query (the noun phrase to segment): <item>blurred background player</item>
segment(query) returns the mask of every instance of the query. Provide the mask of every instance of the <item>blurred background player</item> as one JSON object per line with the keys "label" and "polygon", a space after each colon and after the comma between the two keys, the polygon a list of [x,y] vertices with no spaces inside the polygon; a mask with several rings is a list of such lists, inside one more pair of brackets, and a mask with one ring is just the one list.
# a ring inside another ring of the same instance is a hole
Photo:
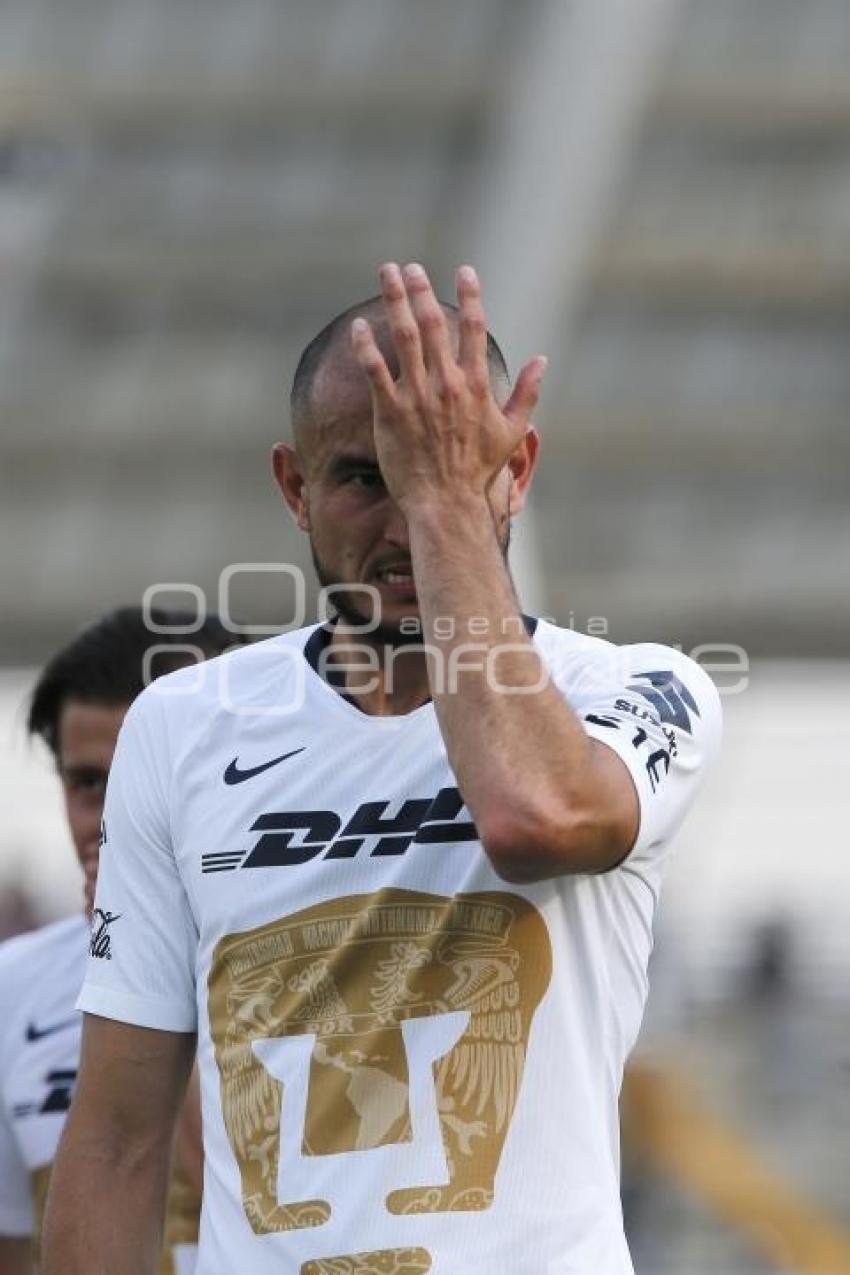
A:
{"label": "blurred background player", "polygon": [[[198,631],[182,636],[193,616],[157,609],[150,615],[157,626],[171,628],[169,633],[151,632],[140,607],[110,611],[82,631],[50,660],[38,679],[31,698],[28,721],[29,733],[44,740],[56,760],[73,844],[85,877],[85,911],[0,945],[0,1275],[29,1275],[37,1261],[44,1201],[53,1158],[73,1092],[79,1058],[81,1019],[75,1009],[89,943],[108,944],[108,918],[95,914],[89,936],[106,782],[120,726],[128,708],[149,679],[222,652],[236,640],[214,616],[208,616]],[[171,1191],[161,1275],[188,1275],[193,1266],[200,1202],[202,1164],[198,1116],[190,1096],[178,1138],[178,1151]]]}

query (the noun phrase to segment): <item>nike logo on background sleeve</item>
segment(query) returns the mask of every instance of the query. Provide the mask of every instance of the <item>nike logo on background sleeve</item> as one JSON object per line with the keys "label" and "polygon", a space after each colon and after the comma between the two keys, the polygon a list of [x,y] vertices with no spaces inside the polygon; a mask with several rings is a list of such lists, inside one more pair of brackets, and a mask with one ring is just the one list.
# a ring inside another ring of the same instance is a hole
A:
{"label": "nike logo on background sleeve", "polygon": [[81,1025],[81,1020],[79,1014],[74,1016],[43,1027],[39,1027],[31,1022],[27,1025],[26,1040],[31,1043],[58,1032]]}
{"label": "nike logo on background sleeve", "polygon": [[225,784],[230,785],[238,784],[256,776],[276,765],[304,751],[306,746],[293,750],[253,768],[242,770],[238,769],[238,758],[234,758],[227,767],[223,777]]}

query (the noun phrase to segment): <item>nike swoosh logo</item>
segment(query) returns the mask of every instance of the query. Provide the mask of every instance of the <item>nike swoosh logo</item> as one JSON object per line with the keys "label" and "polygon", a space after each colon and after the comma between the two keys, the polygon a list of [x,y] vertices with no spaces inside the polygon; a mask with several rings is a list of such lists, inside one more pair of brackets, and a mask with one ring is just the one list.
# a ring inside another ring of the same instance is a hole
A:
{"label": "nike swoosh logo", "polygon": [[232,785],[241,783],[256,776],[305,750],[306,745],[303,747],[293,750],[253,768],[242,770],[238,768],[238,758],[234,758],[227,767],[223,776],[225,784]]}
{"label": "nike swoosh logo", "polygon": [[78,1014],[73,1017],[63,1020],[59,1022],[50,1024],[42,1028],[38,1027],[32,1023],[27,1024],[26,1037],[27,1042],[35,1042],[43,1038],[80,1024],[80,1018]]}

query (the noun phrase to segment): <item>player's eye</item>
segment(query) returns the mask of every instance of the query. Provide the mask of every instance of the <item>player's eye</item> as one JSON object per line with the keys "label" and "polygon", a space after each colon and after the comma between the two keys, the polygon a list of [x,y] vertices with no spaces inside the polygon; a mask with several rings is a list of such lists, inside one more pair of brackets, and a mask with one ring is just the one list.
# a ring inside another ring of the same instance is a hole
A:
{"label": "player's eye", "polygon": [[64,782],[69,791],[90,796],[102,796],[105,792],[107,780],[106,772],[97,768],[81,767],[66,771],[64,775]]}
{"label": "player's eye", "polygon": [[379,470],[365,470],[361,471],[352,471],[347,477],[348,484],[365,489],[370,490],[376,489],[382,485],[383,481]]}

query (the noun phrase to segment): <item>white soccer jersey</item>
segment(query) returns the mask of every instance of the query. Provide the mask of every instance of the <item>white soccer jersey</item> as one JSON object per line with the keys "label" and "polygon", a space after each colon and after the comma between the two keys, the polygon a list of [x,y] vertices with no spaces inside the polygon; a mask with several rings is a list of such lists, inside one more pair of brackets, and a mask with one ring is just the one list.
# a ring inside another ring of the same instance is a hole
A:
{"label": "white soccer jersey", "polygon": [[640,797],[641,833],[625,863],[614,871],[512,886],[495,874],[459,796],[431,703],[401,717],[367,716],[325,682],[314,668],[325,631],[304,629],[157,680],[132,706],[121,734],[109,783],[93,952],[80,1006],[89,1012],[154,1028],[199,1032],[206,1161],[198,1275],[386,1275],[626,1275],[631,1269],[620,1215],[617,1100],[624,1061],[638,1030],[646,995],[652,921],[669,842],[720,739],[719,700],[700,668],[671,649],[650,645],[621,648],[540,622],[533,638],[558,687],[594,736],[619,753]]}
{"label": "white soccer jersey", "polygon": [[38,1237],[49,1172],[70,1103],[79,1062],[81,1019],[74,1006],[85,974],[89,934],[85,919],[81,914],[7,941],[0,948],[0,1234]]}
{"label": "white soccer jersey", "polygon": [[[0,1236],[32,1236],[36,1252],[39,1246],[49,1175],[72,1097],[79,1064],[82,1018],[75,1005],[84,979],[90,939],[86,919],[80,914],[10,940],[0,946]],[[181,1175],[175,1175],[167,1222],[168,1241],[158,1275],[192,1275],[195,1261],[199,1202]]]}

